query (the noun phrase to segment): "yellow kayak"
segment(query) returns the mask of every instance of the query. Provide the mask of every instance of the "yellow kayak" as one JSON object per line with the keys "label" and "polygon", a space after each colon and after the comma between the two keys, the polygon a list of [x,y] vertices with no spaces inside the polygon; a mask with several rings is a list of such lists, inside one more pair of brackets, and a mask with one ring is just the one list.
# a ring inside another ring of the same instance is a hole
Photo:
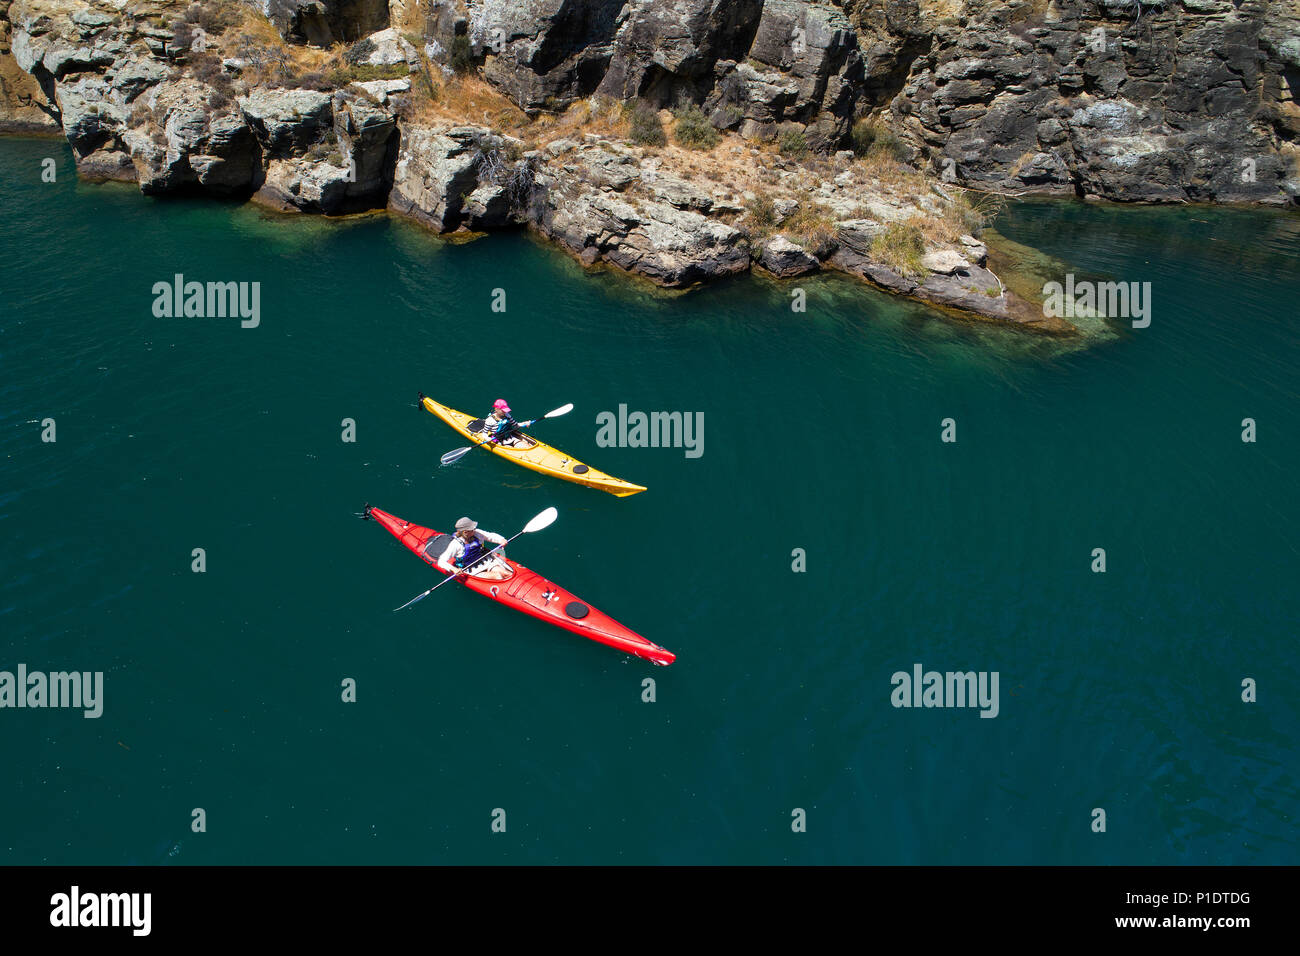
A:
{"label": "yellow kayak", "polygon": [[421,400],[425,409],[441,419],[474,444],[486,444],[489,451],[531,470],[604,491],[619,497],[629,496],[646,490],[645,487],[614,477],[589,466],[570,456],[529,436],[522,436],[513,444],[486,443],[480,430],[483,420],[440,404],[425,395]]}

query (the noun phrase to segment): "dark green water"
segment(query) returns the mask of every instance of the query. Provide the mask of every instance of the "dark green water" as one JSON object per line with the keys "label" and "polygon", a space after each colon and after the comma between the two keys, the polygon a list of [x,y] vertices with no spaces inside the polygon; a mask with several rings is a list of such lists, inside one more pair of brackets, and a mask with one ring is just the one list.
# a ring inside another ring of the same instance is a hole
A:
{"label": "dark green water", "polygon": [[[272,218],[252,207],[145,199],[129,187],[77,185],[62,146],[0,141],[0,669],[105,671],[104,716],[92,721],[70,710],[0,710],[0,863],[724,862],[729,863],[1295,863],[1297,840],[1297,398],[1300,219],[1273,212],[1016,204],[998,228],[1087,272],[1154,283],[1153,323],[1078,347],[962,324],[841,280],[808,281],[808,313],[789,312],[789,287],[748,278],[686,296],[660,296],[618,276],[585,276],[570,260],[520,235],[453,246],[384,216],[346,222]],[[549,504],[562,512],[552,529],[516,542],[511,553],[679,655],[672,668],[656,668],[448,587],[400,616],[390,610],[431,584],[431,573],[379,528],[351,516],[365,502],[443,529],[463,513],[507,534]],[[440,471],[437,457],[460,444],[448,428],[411,406],[418,389],[470,411],[504,395],[524,417],[573,401],[575,413],[536,427],[539,437],[651,490],[625,501],[535,475],[479,453]],[[179,272],[192,279],[261,282],[261,324],[153,317],[151,286]],[[890,675],[919,661],[928,669],[1000,672],[1000,711],[892,708]],[[595,446],[595,414],[619,407],[705,413],[705,452]],[[40,183],[43,156],[59,158],[60,182]],[[1090,573],[1092,548],[1106,548],[1108,572]],[[1242,418],[1257,419],[1259,442],[1241,442]],[[357,680],[358,702],[340,702],[340,681]],[[794,547],[807,549],[807,574],[790,570]],[[946,417],[957,420],[957,444],[939,442]],[[1245,677],[1258,680],[1258,703],[1241,702]],[[507,833],[490,832],[493,808],[506,809]],[[207,549],[207,573],[190,572],[195,547]],[[207,811],[207,833],[190,832],[194,807]],[[792,809],[807,810],[807,833],[791,832]],[[342,419],[356,419],[357,442],[340,441]],[[657,680],[657,702],[641,701],[643,677]],[[57,443],[41,443],[44,418],[56,419]],[[490,311],[494,288],[506,289],[507,312]],[[1090,831],[1095,807],[1107,811],[1107,832]]]}

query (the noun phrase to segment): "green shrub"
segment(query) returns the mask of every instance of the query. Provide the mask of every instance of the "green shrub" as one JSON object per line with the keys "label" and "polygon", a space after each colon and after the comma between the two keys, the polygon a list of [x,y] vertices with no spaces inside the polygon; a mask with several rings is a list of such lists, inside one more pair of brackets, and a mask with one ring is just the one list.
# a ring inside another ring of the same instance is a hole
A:
{"label": "green shrub", "polygon": [[409,68],[404,64],[381,65],[363,64],[344,66],[331,71],[326,79],[332,88],[341,88],[351,82],[366,82],[376,80],[400,79],[409,75]]}
{"label": "green shrub", "polygon": [[449,59],[449,65],[457,73],[468,73],[474,68],[474,59],[471,45],[467,35],[456,35],[452,41]]}
{"label": "green shrub", "polygon": [[927,272],[920,262],[925,252],[924,239],[919,229],[910,223],[892,222],[872,240],[871,254],[901,275],[922,276]]}
{"label": "green shrub", "polygon": [[326,76],[317,72],[311,72],[295,78],[291,84],[294,88],[325,92],[331,92],[337,88]]}
{"label": "green shrub", "polygon": [[864,117],[855,122],[850,133],[850,141],[853,152],[861,157],[873,154],[881,154],[901,162],[906,156],[906,148],[902,141],[888,128],[870,119]]}
{"label": "green shrub", "polygon": [[768,194],[760,194],[745,203],[746,215],[746,225],[749,232],[755,236],[764,234],[776,225],[777,215],[773,199]]}
{"label": "green shrub", "polygon": [[184,20],[201,28],[210,36],[219,35],[229,28],[242,23],[242,16],[238,4],[216,0],[208,0],[204,2],[191,4],[184,14]]}
{"label": "green shrub", "polygon": [[710,149],[718,144],[721,137],[699,106],[692,104],[678,109],[674,113],[676,121],[674,132],[674,137],[678,144],[693,149]]}
{"label": "green shrub", "polygon": [[345,62],[354,66],[359,65],[376,51],[376,46],[372,40],[365,38],[355,43],[344,52],[343,57]]}
{"label": "green shrub", "polygon": [[658,117],[657,111],[646,105],[640,103],[631,111],[629,137],[633,143],[645,146],[666,146],[667,139]]}
{"label": "green shrub", "polygon": [[778,150],[782,155],[794,158],[801,158],[807,154],[809,149],[805,136],[800,130],[786,130],[780,134],[778,141]]}

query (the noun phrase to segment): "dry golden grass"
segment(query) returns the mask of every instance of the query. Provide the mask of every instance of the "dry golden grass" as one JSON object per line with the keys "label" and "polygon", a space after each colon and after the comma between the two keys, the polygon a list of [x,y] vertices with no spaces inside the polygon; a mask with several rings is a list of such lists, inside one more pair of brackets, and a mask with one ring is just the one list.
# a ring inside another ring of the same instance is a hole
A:
{"label": "dry golden grass", "polygon": [[421,68],[427,70],[431,83],[422,82],[419,74],[412,74],[411,105],[406,115],[407,119],[418,122],[450,122],[458,124],[480,124],[517,134],[528,125],[527,115],[510,100],[481,78],[471,75],[454,75],[444,79],[436,66],[423,62]]}
{"label": "dry golden grass", "polygon": [[586,132],[618,140],[625,140],[630,134],[630,120],[631,110],[618,101],[603,97],[579,100],[561,114],[543,114],[530,122],[526,130],[527,137],[538,145],[565,138],[580,139]]}
{"label": "dry golden grass", "polygon": [[286,45],[274,25],[263,15],[251,7],[245,7],[242,25],[233,32],[248,36],[252,39],[267,47],[282,47]]}
{"label": "dry golden grass", "polygon": [[890,187],[897,191],[907,190],[911,192],[928,190],[931,181],[926,175],[915,169],[900,162],[884,152],[874,152],[859,161],[860,168],[867,178],[884,186]]}
{"label": "dry golden grass", "polygon": [[950,245],[957,243],[963,235],[976,235],[996,218],[1003,205],[1002,197],[963,190],[950,189],[954,194],[950,202],[946,203],[941,214],[924,214],[913,217],[911,222],[931,244]]}

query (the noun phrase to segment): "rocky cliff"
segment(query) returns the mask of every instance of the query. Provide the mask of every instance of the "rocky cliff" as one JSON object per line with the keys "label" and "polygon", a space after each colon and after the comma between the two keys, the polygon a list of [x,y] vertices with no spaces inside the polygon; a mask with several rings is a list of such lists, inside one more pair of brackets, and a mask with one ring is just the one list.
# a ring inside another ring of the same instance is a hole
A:
{"label": "rocky cliff", "polygon": [[1010,192],[1075,193],[1124,200],[1216,200],[1284,203],[1300,197],[1296,142],[1300,119],[1300,3],[1290,0],[892,0],[653,0],[468,0],[469,35],[488,78],[525,109],[557,108],[590,94],[646,98],[663,107],[684,97],[703,104],[717,126],[736,130],[747,139],[769,139],[797,129],[814,149],[829,151],[846,146],[852,119],[865,111],[882,112],[932,171],[950,181]]}
{"label": "rocky cliff", "polygon": [[84,175],[137,181],[144,192],[250,196],[281,209],[330,214],[387,207],[441,232],[531,227],[590,265],[603,262],[675,289],[756,267],[783,278],[831,268],[955,310],[1053,332],[1071,331],[1014,295],[990,270],[979,231],[993,209],[970,184],[1001,192],[1072,192],[1118,199],[1291,201],[1295,194],[1297,4],[1198,0],[1133,6],[1124,0],[991,3],[950,0],[559,0],[200,0],[15,0],[0,3],[2,122],[13,128],[61,127]]}

